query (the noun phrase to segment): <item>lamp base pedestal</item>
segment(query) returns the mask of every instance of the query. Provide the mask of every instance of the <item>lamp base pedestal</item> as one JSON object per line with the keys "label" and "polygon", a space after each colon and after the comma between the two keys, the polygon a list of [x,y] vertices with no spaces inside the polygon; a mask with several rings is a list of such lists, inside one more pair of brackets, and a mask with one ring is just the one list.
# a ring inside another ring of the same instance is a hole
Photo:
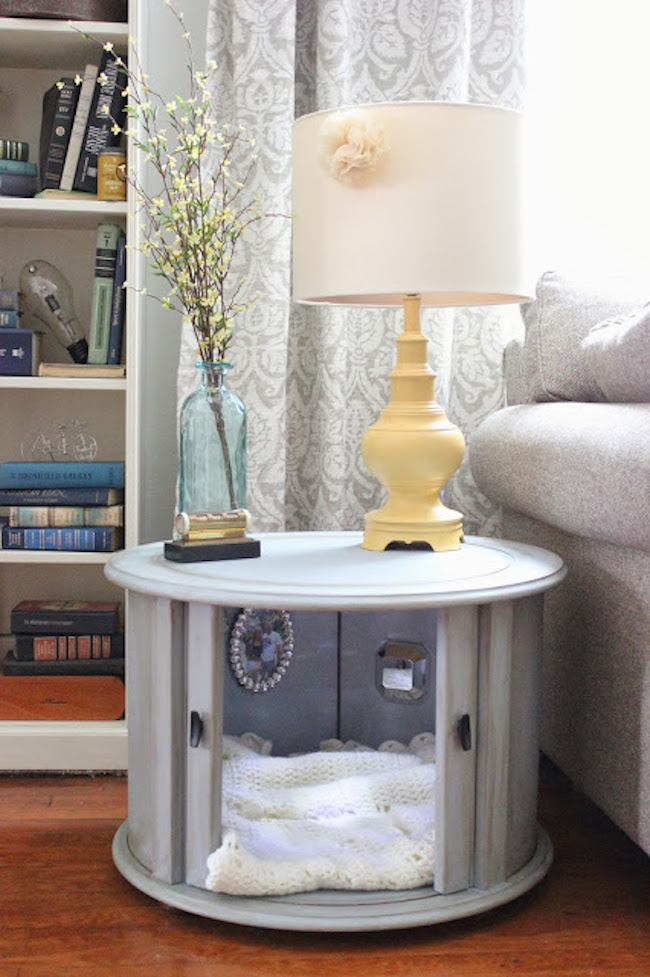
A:
{"label": "lamp base pedestal", "polygon": [[430,550],[441,552],[459,549],[463,539],[462,513],[440,506],[432,517],[426,520],[395,518],[384,511],[386,507],[367,514],[365,518],[366,525],[362,544],[362,548],[374,551],[383,551],[387,549],[405,548]]}
{"label": "lamp base pedestal", "polygon": [[420,328],[420,298],[412,294],[404,297],[404,332],[397,338],[397,363],[391,374],[391,398],[375,423],[366,431],[362,443],[362,454],[367,467],[387,489],[388,497],[383,506],[367,514],[363,548],[376,551],[399,547],[429,549],[438,552],[460,549],[463,537],[462,514],[444,506],[440,500],[441,490],[460,465],[464,455],[465,443],[462,433],[447,417],[434,398],[435,375],[427,364],[427,341]]}

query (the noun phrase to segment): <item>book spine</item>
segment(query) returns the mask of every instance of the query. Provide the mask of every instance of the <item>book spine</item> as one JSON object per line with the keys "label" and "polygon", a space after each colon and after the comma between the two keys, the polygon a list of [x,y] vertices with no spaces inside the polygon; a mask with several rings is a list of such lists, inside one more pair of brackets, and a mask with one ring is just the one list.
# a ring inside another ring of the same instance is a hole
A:
{"label": "book spine", "polygon": [[118,239],[115,266],[115,275],[112,296],[110,325],[108,343],[107,364],[117,365],[121,362],[126,302],[125,282],[126,278],[126,236],[121,230]]}
{"label": "book spine", "polygon": [[98,82],[95,86],[87,123],[73,184],[73,189],[97,194],[97,158],[101,149],[119,144],[121,133],[113,133],[114,120],[120,126],[127,98],[122,93],[125,87],[125,80],[118,62],[118,55],[111,51],[104,50],[99,67]]}
{"label": "book spine", "polygon": [[98,225],[91,318],[88,346],[88,364],[106,364],[107,360],[111,319],[112,300],[115,276],[118,241],[121,230],[117,224],[103,223]]}
{"label": "book spine", "polygon": [[71,191],[72,189],[91,106],[93,95],[97,82],[98,66],[94,64],[87,64],[85,70],[79,94],[73,123],[59,186],[61,190]]}
{"label": "book spine", "polygon": [[17,289],[7,288],[0,288],[0,309],[7,310],[18,310],[19,306],[18,301],[19,297],[19,293]]}
{"label": "book spine", "polygon": [[28,329],[3,327],[0,331],[0,375],[21,376],[37,375],[39,358],[40,340],[39,334]]}
{"label": "book spine", "polygon": [[67,634],[47,635],[15,634],[15,656],[18,661],[55,661],[100,660],[124,658],[124,636],[121,631],[111,634]]}
{"label": "book spine", "polygon": [[8,160],[25,161],[29,160],[29,145],[27,142],[0,138],[0,159]]}
{"label": "book spine", "polygon": [[30,198],[34,196],[37,190],[37,178],[33,176],[17,174],[8,174],[0,173],[0,196],[6,196],[26,198]]}
{"label": "book spine", "polygon": [[83,363],[40,363],[39,368],[39,376],[56,377],[72,377],[116,379],[123,378],[126,374],[125,365],[120,364],[112,365],[104,364],[100,365]]}
{"label": "book spine", "polygon": [[20,528],[4,526],[2,530],[2,545],[5,549],[62,551],[73,552],[110,552],[118,549],[121,544],[121,532],[115,527],[80,527],[58,528]]}
{"label": "book spine", "polygon": [[16,489],[73,487],[104,488],[124,488],[124,461],[106,461],[104,462],[8,462],[0,463],[0,488]]}
{"label": "book spine", "polygon": [[0,309],[0,328],[19,328],[19,312],[15,309]]}
{"label": "book spine", "polygon": [[13,160],[6,160],[0,159],[0,174],[8,174],[32,176],[36,177],[38,170],[36,163]]}
{"label": "book spine", "polygon": [[0,506],[99,506],[116,505],[122,502],[124,494],[122,490],[103,488],[64,488],[40,489],[0,489]]}
{"label": "book spine", "polygon": [[37,601],[26,601],[19,604],[11,610],[10,620],[12,634],[82,634],[86,633],[105,634],[112,634],[119,631],[119,605],[115,602],[102,607],[70,608],[67,602],[62,602],[64,606],[58,609],[51,606],[51,602],[45,602],[46,606],[39,609]]}
{"label": "book spine", "polygon": [[11,506],[9,513],[9,526],[42,528],[47,527],[102,526],[123,526],[123,506],[119,505],[109,506],[86,507],[82,506]]}
{"label": "book spine", "polygon": [[79,659],[75,657],[69,657],[65,659],[46,659],[20,658],[15,654],[9,653],[3,662],[2,671],[6,675],[115,675],[123,679],[125,671],[125,662],[122,650],[122,655],[116,654],[109,658],[91,659]]}
{"label": "book spine", "polygon": [[43,100],[43,111],[40,144],[40,176],[39,189],[58,188],[64,163],[79,95],[79,87],[72,78],[64,77],[45,93]]}

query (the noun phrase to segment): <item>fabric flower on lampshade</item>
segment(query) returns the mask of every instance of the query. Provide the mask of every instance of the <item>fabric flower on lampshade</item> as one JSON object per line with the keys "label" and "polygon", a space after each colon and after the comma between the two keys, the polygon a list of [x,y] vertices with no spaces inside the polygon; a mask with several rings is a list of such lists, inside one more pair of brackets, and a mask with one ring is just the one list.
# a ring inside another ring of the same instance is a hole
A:
{"label": "fabric flower on lampshade", "polygon": [[383,126],[367,113],[360,111],[343,111],[329,117],[322,127],[320,134],[320,156],[323,164],[332,177],[341,182],[356,186],[363,185],[376,171],[382,159],[389,151],[389,147]]}

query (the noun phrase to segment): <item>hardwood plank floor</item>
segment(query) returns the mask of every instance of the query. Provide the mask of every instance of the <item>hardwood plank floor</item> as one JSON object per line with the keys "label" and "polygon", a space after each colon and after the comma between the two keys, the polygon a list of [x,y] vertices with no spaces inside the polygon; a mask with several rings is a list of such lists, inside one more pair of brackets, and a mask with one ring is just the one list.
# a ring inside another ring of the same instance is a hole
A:
{"label": "hardwood plank floor", "polygon": [[299,934],[228,925],[171,910],[135,890],[118,873],[111,860],[111,838],[126,814],[126,780],[112,777],[0,777],[0,977],[278,977],[508,977],[650,977],[650,860],[559,776],[546,769],[541,784],[540,819],[554,840],[555,860],[549,875],[538,887],[515,902],[481,916],[426,928],[357,935]]}

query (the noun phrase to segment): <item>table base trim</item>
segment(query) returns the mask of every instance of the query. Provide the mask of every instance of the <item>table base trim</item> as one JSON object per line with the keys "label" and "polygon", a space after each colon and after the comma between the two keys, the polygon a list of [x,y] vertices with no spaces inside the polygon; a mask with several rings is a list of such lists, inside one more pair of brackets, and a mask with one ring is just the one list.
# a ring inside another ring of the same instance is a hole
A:
{"label": "table base trim", "polygon": [[276,929],[299,931],[348,932],[393,929],[429,925],[478,914],[509,902],[533,888],[548,873],[553,857],[552,844],[546,832],[538,826],[537,844],[533,856],[523,868],[503,882],[484,890],[469,888],[456,893],[441,895],[427,888],[381,892],[319,891],[280,897],[239,897],[209,892],[183,883],[172,885],[159,881],[135,859],[128,846],[128,822],[123,822],[113,841],[113,860],[120,873],[136,888],[168,906],[198,915],[237,924]]}

